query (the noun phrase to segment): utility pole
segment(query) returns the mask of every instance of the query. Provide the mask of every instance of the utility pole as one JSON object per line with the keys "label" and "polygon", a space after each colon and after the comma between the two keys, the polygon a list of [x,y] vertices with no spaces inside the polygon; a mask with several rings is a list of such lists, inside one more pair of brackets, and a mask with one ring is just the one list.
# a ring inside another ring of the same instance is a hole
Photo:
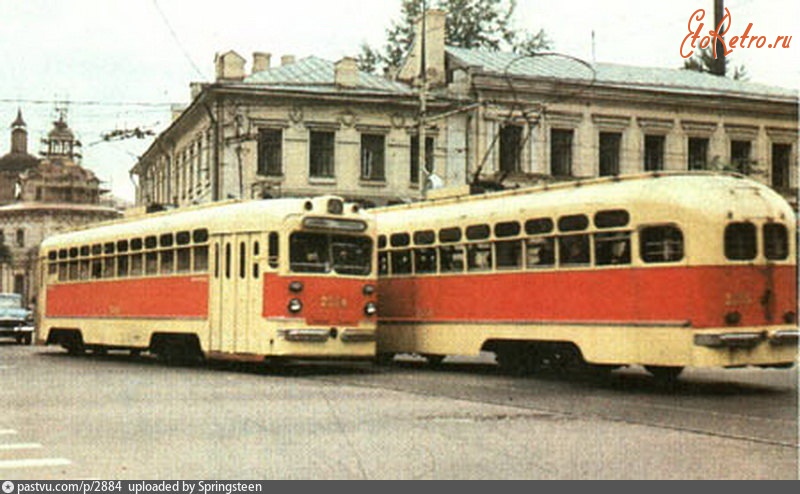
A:
{"label": "utility pole", "polygon": [[420,89],[419,93],[420,101],[420,105],[418,127],[418,168],[421,197],[424,201],[427,197],[428,177],[429,173],[426,167],[426,149],[425,126],[428,85],[426,66],[426,0],[422,0],[422,14],[420,34]]}
{"label": "utility pole", "polygon": [[[715,49],[716,57],[712,63],[711,72],[716,75],[725,77],[726,71],[726,61],[724,52],[725,48],[721,40],[717,39],[715,42]],[[720,27],[724,14],[724,0],[714,0],[714,29]]]}

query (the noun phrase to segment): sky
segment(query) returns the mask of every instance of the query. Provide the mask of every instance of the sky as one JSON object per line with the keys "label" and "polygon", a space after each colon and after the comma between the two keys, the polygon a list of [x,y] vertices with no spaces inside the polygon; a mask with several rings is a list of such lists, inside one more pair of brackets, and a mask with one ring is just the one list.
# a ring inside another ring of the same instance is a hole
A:
{"label": "sky", "polygon": [[[333,61],[358,54],[362,42],[382,47],[387,26],[398,17],[400,0],[217,0],[0,0],[0,155],[10,150],[9,127],[20,107],[28,125],[30,153],[39,154],[42,139],[52,127],[57,106],[66,107],[68,123],[83,144],[83,166],[93,170],[114,195],[132,201],[135,189],[128,172],[153,139],[104,140],[102,136],[112,131],[137,128],[159,132],[171,122],[171,105],[189,103],[189,82],[214,80],[214,53],[234,49],[250,61],[255,50],[272,53],[273,66],[286,53],[300,58],[313,55]],[[668,2],[625,0],[554,2],[550,0],[518,0],[513,27],[534,32],[544,28],[556,51],[591,61],[653,67],[680,68],[684,62],[679,52],[692,14],[700,8],[706,11],[706,25],[713,16],[713,0],[675,0]],[[735,48],[730,58],[734,65],[745,65],[751,81],[796,89],[800,88],[800,3],[794,0],[725,0],[731,15],[731,35],[741,35],[751,22],[750,35],[764,35],[769,42],[778,36],[793,36],[788,48]]]}

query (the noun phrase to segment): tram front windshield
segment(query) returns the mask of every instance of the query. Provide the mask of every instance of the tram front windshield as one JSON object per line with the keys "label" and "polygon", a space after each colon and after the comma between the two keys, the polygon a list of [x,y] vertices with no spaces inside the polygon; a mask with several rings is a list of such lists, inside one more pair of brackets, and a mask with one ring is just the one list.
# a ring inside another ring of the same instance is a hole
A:
{"label": "tram front windshield", "polygon": [[309,273],[328,273],[333,272],[343,275],[367,275],[371,272],[372,242],[370,238],[363,236],[354,236],[319,233],[297,232],[290,236],[290,268],[292,272]]}

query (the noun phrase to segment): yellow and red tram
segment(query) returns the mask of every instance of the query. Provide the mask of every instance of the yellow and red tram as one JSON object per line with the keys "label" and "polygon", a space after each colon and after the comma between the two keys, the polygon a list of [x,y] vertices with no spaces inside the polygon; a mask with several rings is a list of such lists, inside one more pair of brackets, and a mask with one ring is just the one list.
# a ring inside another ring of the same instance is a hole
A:
{"label": "yellow and red tram", "polygon": [[192,360],[201,357],[258,361],[285,358],[372,358],[375,353],[376,310],[374,249],[375,221],[354,205],[333,196],[310,199],[280,199],[226,203],[153,214],[53,236],[45,240],[40,248],[41,278],[39,309],[39,343],[61,345],[70,352],[128,350],[134,353],[148,351],[166,360]]}
{"label": "yellow and red tram", "polygon": [[741,176],[729,174],[661,174],[573,182],[473,196],[455,197],[374,210],[378,221],[379,306],[378,357],[384,358],[403,353],[423,355],[435,363],[449,355],[476,355],[482,351],[494,352],[501,366],[518,373],[587,363],[606,368],[640,364],[659,377],[676,377],[684,367],[792,366],[797,357],[796,218],[789,204],[771,189]]}

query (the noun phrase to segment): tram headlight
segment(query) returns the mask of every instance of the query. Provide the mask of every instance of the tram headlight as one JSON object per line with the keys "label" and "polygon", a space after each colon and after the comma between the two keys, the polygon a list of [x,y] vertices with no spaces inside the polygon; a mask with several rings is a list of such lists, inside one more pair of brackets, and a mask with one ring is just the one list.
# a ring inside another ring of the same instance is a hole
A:
{"label": "tram headlight", "polygon": [[374,316],[377,312],[377,305],[373,302],[370,301],[365,304],[364,311],[365,315],[370,316]]}
{"label": "tram headlight", "polygon": [[375,286],[370,284],[364,285],[362,292],[362,293],[367,296],[371,295],[375,293]]}
{"label": "tram headlight", "polygon": [[300,281],[292,281],[288,286],[289,290],[294,293],[298,293],[302,291],[304,287],[302,282]]}
{"label": "tram headlight", "polygon": [[287,308],[290,313],[297,313],[301,311],[303,305],[302,303],[299,299],[295,298],[289,301]]}
{"label": "tram headlight", "polygon": [[741,314],[737,311],[732,311],[725,314],[725,323],[732,326],[740,323],[742,318]]}

